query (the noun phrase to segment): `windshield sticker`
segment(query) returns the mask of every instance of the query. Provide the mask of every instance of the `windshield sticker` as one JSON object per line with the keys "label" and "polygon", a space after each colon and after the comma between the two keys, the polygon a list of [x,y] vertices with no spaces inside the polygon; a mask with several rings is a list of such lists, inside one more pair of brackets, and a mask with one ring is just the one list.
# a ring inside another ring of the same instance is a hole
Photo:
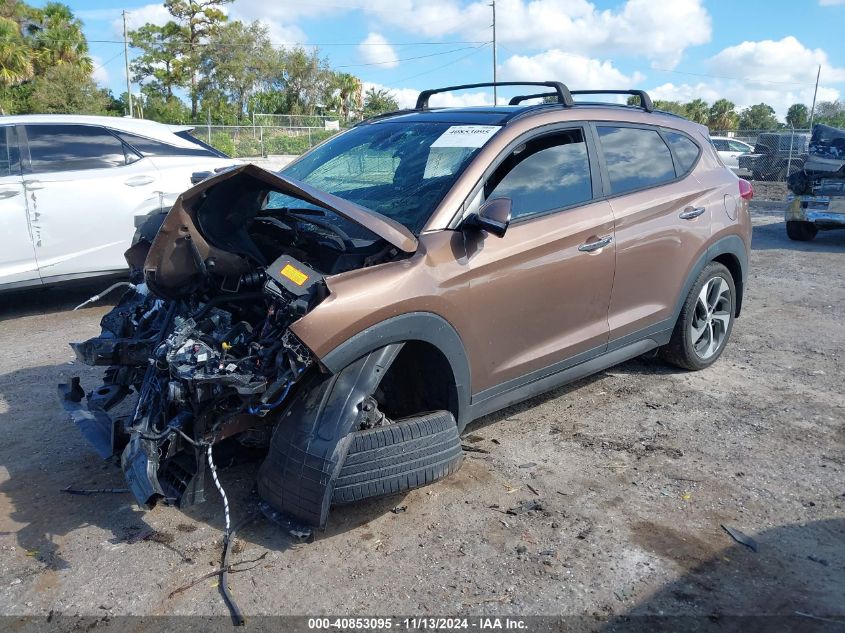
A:
{"label": "windshield sticker", "polygon": [[431,146],[432,148],[443,147],[478,148],[483,146],[500,128],[500,126],[474,125],[462,125],[458,126],[450,126]]}

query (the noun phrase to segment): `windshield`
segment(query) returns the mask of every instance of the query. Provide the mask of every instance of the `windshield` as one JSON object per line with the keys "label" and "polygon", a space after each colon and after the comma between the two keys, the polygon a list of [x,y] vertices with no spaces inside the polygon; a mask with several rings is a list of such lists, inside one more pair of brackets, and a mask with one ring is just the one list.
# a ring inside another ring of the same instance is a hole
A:
{"label": "windshield", "polygon": [[[285,175],[358,204],[395,220],[417,234],[466,166],[489,138],[499,130],[498,126],[462,125],[434,122],[384,122],[356,127],[328,141],[281,172]],[[268,208],[301,208],[308,205],[282,193],[271,193],[267,203]]]}

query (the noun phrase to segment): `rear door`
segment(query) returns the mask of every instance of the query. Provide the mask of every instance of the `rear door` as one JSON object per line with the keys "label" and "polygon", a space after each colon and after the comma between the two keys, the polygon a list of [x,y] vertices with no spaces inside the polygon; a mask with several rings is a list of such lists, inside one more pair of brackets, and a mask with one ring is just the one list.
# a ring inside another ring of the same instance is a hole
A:
{"label": "rear door", "polygon": [[67,124],[33,124],[24,126],[29,159],[25,166],[24,183],[30,205],[30,225],[42,279],[124,270],[127,266],[122,253],[129,247],[134,231],[134,217],[138,209],[159,190],[157,169],[149,160],[144,159],[106,129],[100,126]]}
{"label": "rear door", "polygon": [[0,130],[0,286],[7,284],[24,284],[28,282],[40,282],[33,243],[27,218],[27,209],[15,125],[1,125]]}
{"label": "rear door", "polygon": [[688,271],[704,250],[711,231],[711,211],[706,192],[691,172],[699,159],[701,148],[684,133],[653,127],[610,123],[595,123],[606,182],[615,219],[616,271],[608,316],[610,329],[610,348],[619,347],[633,340],[674,327],[673,314]]}
{"label": "rear door", "polygon": [[467,246],[472,320],[474,389],[482,399],[527,378],[539,378],[550,372],[549,368],[583,354],[603,352],[608,338],[607,312],[614,271],[613,216],[609,203],[592,199],[598,176],[591,168],[590,154],[595,155],[585,126],[571,126],[534,136],[507,151],[500,165],[487,177],[482,194],[488,199],[503,197],[513,200],[512,221],[503,238],[482,234]]}

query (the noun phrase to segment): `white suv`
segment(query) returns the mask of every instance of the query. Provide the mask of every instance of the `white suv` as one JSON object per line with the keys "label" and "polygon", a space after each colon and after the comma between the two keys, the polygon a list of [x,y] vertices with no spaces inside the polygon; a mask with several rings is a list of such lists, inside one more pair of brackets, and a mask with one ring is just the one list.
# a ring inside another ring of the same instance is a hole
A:
{"label": "white suv", "polygon": [[81,277],[118,273],[128,268],[122,254],[130,245],[138,220],[151,213],[168,210],[178,194],[191,187],[191,174],[198,171],[214,171],[238,163],[190,135],[191,127],[166,125],[144,120],[110,117],[59,115],[0,116],[0,290],[58,282]]}

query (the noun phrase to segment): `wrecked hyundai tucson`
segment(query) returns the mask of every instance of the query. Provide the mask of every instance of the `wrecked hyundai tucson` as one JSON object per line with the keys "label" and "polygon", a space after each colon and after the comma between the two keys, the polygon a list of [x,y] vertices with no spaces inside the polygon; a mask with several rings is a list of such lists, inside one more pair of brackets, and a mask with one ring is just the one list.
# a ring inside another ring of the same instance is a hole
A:
{"label": "wrecked hyundai tucson", "polygon": [[[416,109],[364,122],[316,147],[278,175],[248,164],[217,175],[183,193],[166,216],[150,217],[125,255],[132,271],[132,287],[103,319],[101,336],[72,345],[80,361],[105,367],[104,384],[87,392],[77,379],[59,388],[63,406],[103,458],[117,456],[134,497],[144,508],[160,502],[184,506],[204,501],[207,470],[245,458],[261,459],[256,488],[266,507],[300,525],[324,527],[331,505],[409,490],[455,472],[463,457],[459,434],[470,420],[658,347],[669,361],[692,370],[709,366],[722,353],[741,302],[750,232],[744,186],[715,157],[703,126],[653,110],[646,94],[638,91],[642,107],[574,103],[564,85],[545,81],[557,102],[484,108],[430,109],[424,92]],[[634,189],[654,188],[661,205],[648,210],[664,219],[635,234],[614,233],[614,212],[625,214],[617,161],[648,162],[650,174],[631,176]],[[668,234],[671,240],[655,234],[642,241],[645,229]]]}

